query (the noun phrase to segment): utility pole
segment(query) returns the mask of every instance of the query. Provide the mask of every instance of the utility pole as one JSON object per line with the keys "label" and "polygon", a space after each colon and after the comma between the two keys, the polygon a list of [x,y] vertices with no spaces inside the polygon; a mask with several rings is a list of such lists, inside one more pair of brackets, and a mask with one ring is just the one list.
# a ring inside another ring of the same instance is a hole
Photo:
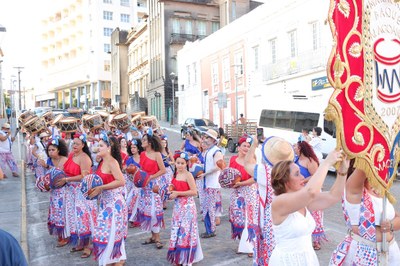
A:
{"label": "utility pole", "polygon": [[18,83],[19,99],[19,111],[23,110],[22,109],[22,105],[21,101],[22,97],[21,92],[21,84],[20,73],[23,71],[21,70],[25,68],[23,67],[15,67],[13,68],[17,69],[18,73]]}

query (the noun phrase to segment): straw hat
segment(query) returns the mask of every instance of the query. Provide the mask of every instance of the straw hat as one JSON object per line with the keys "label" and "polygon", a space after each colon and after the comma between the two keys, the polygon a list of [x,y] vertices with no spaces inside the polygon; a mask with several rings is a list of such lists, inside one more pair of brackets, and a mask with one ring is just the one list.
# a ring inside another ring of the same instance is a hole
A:
{"label": "straw hat", "polygon": [[268,164],[272,165],[272,166],[281,161],[288,160],[293,160],[294,158],[294,151],[292,145],[288,142],[282,138],[273,136],[267,139],[266,139],[262,146],[262,154],[263,158]]}
{"label": "straw hat", "polygon": [[49,133],[43,132],[41,134],[40,132],[39,138],[47,137],[51,135],[47,134]]}
{"label": "straw hat", "polygon": [[10,129],[10,124],[8,123],[4,123],[2,126],[2,128]]}
{"label": "straw hat", "polygon": [[214,139],[215,140],[219,139],[218,138],[218,134],[215,130],[211,129],[208,129],[207,131],[202,134],[204,134]]}

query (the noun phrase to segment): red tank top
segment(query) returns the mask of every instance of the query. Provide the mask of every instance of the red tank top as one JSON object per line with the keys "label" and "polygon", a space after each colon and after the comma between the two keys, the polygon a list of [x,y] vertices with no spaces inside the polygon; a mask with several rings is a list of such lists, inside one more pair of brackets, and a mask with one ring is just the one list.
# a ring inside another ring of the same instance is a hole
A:
{"label": "red tank top", "polygon": [[73,153],[70,153],[67,160],[64,165],[64,170],[65,174],[69,177],[80,175],[81,175],[81,169],[79,165],[73,161]]}
{"label": "red tank top", "polygon": [[147,157],[146,152],[142,152],[140,155],[140,161],[141,169],[150,175],[152,175],[158,172],[159,170],[159,168],[156,160],[153,160]]}
{"label": "red tank top", "polygon": [[175,187],[174,190],[177,191],[186,191],[190,190],[189,184],[185,181],[181,181],[176,179],[177,178],[173,178],[171,182],[174,186]]}
{"label": "red tank top", "polygon": [[127,153],[126,155],[126,153],[121,151],[120,153],[121,153],[122,164],[125,165],[126,165],[126,162],[129,157]]}
{"label": "red tank top", "polygon": [[103,182],[103,184],[107,184],[110,183],[115,180],[114,176],[111,174],[106,174],[101,171],[101,168],[103,163],[101,162],[96,171],[96,174],[101,177],[101,178]]}
{"label": "red tank top", "polygon": [[237,169],[241,174],[241,181],[245,181],[251,178],[251,177],[246,171],[243,165],[240,165],[240,164],[236,162],[236,160],[238,156],[232,156],[230,160],[229,167]]}

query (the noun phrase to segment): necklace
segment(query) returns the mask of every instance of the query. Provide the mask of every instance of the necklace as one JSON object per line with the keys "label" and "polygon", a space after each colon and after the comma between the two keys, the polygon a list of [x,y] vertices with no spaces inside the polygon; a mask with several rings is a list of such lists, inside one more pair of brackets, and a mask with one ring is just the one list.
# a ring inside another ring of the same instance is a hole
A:
{"label": "necklace", "polygon": [[59,165],[61,158],[60,156],[56,161],[56,164],[54,161],[53,163],[56,168],[59,168]]}

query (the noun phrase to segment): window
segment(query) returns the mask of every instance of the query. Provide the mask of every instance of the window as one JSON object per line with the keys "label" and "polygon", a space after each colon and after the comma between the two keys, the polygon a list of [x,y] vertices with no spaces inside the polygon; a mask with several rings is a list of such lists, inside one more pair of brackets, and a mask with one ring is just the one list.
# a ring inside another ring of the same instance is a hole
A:
{"label": "window", "polygon": [[189,35],[192,35],[192,20],[186,20],[185,25],[185,33]]}
{"label": "window", "polygon": [[193,83],[196,84],[197,82],[197,68],[196,63],[193,63]]}
{"label": "window", "polygon": [[211,72],[212,79],[212,83],[213,85],[217,85],[218,83],[218,67],[217,63],[213,63],[212,66],[212,74]]}
{"label": "window", "polygon": [[110,62],[109,60],[104,60],[104,71],[108,72],[111,71],[111,67]]}
{"label": "window", "polygon": [[235,56],[235,64],[234,62],[235,68],[235,75],[243,75],[243,58],[241,53],[236,53]]}
{"label": "window", "polygon": [[261,114],[259,125],[262,127],[277,128],[290,131],[301,132],[303,128],[312,128],[317,126],[320,114],[316,113],[311,113],[291,111],[274,110],[270,110],[264,109]]}
{"label": "window", "polygon": [[106,43],[104,45],[104,52],[107,53],[111,52],[111,45]]}
{"label": "window", "polygon": [[223,58],[223,77],[222,77],[224,82],[228,82],[230,78],[230,74],[229,73],[230,69],[229,58],[227,57],[225,58]]}
{"label": "window", "polygon": [[124,22],[129,23],[130,21],[130,16],[127,14],[121,14],[121,22]]}
{"label": "window", "polygon": [[231,17],[232,21],[236,19],[236,1],[232,1],[231,3],[232,7],[231,12],[232,12]]}
{"label": "window", "polygon": [[174,33],[179,34],[180,32],[180,26],[179,19],[175,18],[174,17],[172,24],[173,22],[172,29],[172,33]]}
{"label": "window", "polygon": [[130,0],[120,0],[120,4],[121,6],[125,6],[129,7],[130,6],[129,1]]}
{"label": "window", "polygon": [[270,51],[271,55],[271,61],[273,64],[276,63],[277,58],[276,57],[276,39],[273,39],[269,40]]}
{"label": "window", "polygon": [[111,28],[104,28],[103,31],[104,36],[111,36],[113,29]]}
{"label": "window", "polygon": [[220,26],[220,23],[218,22],[212,22],[212,33],[217,32],[215,31],[219,30]]}
{"label": "window", "polygon": [[112,20],[113,18],[113,12],[107,11],[103,11],[103,19],[106,20]]}
{"label": "window", "polygon": [[292,58],[297,56],[297,34],[296,30],[295,30],[288,32],[289,36],[290,50],[290,55]]}
{"label": "window", "polygon": [[319,33],[318,22],[313,22],[312,24],[311,22],[312,34],[312,40],[313,50],[317,50],[319,47]]}
{"label": "window", "polygon": [[112,4],[112,0],[103,0],[103,3],[110,4]]}
{"label": "window", "polygon": [[255,71],[257,71],[259,68],[259,46],[255,46],[254,48],[253,46],[253,58],[254,62],[253,66]]}
{"label": "window", "polygon": [[202,36],[206,36],[206,25],[205,21],[198,21],[198,35]]}
{"label": "window", "polygon": [[190,73],[190,65],[188,65],[186,66],[187,84],[190,85],[191,84]]}

